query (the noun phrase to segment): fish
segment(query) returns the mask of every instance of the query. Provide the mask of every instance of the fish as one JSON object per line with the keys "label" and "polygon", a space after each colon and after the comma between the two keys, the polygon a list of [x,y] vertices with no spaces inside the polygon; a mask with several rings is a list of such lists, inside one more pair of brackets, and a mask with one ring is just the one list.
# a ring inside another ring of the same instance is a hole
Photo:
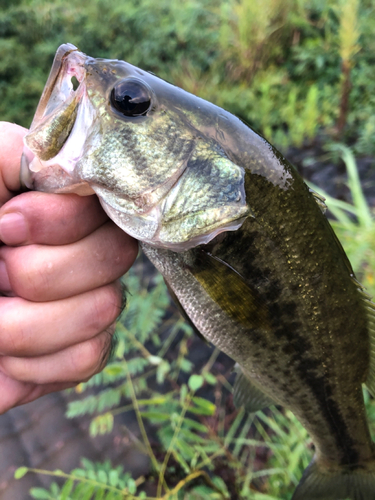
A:
{"label": "fish", "polygon": [[289,408],[310,434],[316,451],[293,495],[293,500],[375,500],[375,450],[370,435],[363,398],[362,383],[375,395],[375,306],[356,278],[350,263],[325,214],[324,199],[308,187],[293,166],[271,144],[232,114],[124,61],[91,58],[71,44],[64,44],[58,49],[46,84],[25,142],[20,178],[27,189],[58,193],[96,194],[104,210],[117,225],[140,242],[144,253],[162,274],[173,298],[198,332],[207,340],[236,361],[237,377],[234,388],[234,402],[251,413],[275,403]]}

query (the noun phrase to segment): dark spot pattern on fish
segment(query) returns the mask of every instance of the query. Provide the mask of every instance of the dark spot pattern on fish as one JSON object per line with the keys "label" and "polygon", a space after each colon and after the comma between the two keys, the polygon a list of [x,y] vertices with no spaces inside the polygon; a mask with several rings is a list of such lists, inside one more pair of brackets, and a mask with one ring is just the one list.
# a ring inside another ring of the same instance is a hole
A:
{"label": "dark spot pattern on fish", "polygon": [[[258,332],[251,331],[250,335],[253,342],[269,352],[281,352],[288,355],[289,359],[288,367],[283,372],[284,377],[290,377],[292,368],[297,372],[302,386],[309,387],[319,408],[320,413],[329,426],[329,430],[342,454],[342,464],[358,463],[359,455],[351,436],[351,431],[343,418],[338,405],[333,396],[333,389],[325,376],[319,375],[322,363],[312,355],[314,351],[312,344],[303,333],[303,327],[296,315],[297,303],[285,297],[285,289],[277,279],[273,277],[273,273],[268,263],[258,264],[262,257],[255,242],[262,237],[258,230],[254,233],[246,232],[246,225],[240,239],[238,234],[227,233],[226,237],[213,249],[213,253],[237,268],[244,280],[257,289],[261,288],[261,297],[267,303],[268,315],[272,322],[271,335],[274,339],[266,341],[265,336]],[[277,377],[268,375],[270,383],[284,391],[289,385],[281,384]],[[236,238],[236,247],[238,251],[235,263],[232,257],[234,238]],[[333,346],[329,345],[326,350],[330,356],[333,352]],[[299,292],[299,287],[296,282],[294,286]],[[238,257],[242,255],[246,256],[242,259]],[[316,275],[313,283],[316,285]]]}

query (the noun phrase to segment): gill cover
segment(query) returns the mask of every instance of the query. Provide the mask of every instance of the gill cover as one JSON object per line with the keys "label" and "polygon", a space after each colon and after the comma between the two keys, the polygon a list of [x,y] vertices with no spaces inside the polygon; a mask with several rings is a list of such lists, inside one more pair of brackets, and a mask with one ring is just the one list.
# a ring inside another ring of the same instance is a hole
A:
{"label": "gill cover", "polygon": [[[105,211],[122,229],[137,239],[155,246],[181,251],[208,242],[221,232],[238,229],[250,211],[245,198],[244,169],[232,161],[216,141],[197,130],[199,116],[195,111],[197,98],[183,92],[182,101],[188,95],[194,105],[181,106],[174,87],[159,79],[122,61],[89,58],[70,44],[64,44],[57,52],[53,66],[29,133],[25,138],[22,179],[29,188],[58,193],[97,194]],[[78,87],[74,88],[72,77],[78,81]],[[31,153],[36,156],[30,161]]]}

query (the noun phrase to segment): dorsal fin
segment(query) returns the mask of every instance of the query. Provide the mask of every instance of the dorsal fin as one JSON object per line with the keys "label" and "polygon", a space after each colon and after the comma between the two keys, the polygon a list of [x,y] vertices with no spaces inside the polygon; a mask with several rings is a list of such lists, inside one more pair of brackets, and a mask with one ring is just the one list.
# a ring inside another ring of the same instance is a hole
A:
{"label": "dorsal fin", "polygon": [[371,393],[374,398],[375,396],[375,305],[372,301],[370,295],[365,292],[363,286],[352,275],[352,279],[355,283],[364,303],[366,309],[368,322],[368,329],[370,344],[370,354],[369,369],[367,377],[365,383],[368,389]]}
{"label": "dorsal fin", "polygon": [[326,204],[325,203],[326,198],[321,195],[309,187],[309,190],[310,192],[313,196],[315,200],[324,215],[328,208]]}
{"label": "dorsal fin", "polygon": [[242,405],[247,412],[252,413],[275,404],[277,404],[259,388],[258,388],[244,372],[240,365],[237,362],[234,368],[237,373],[233,391],[233,398],[235,406],[240,408]]}

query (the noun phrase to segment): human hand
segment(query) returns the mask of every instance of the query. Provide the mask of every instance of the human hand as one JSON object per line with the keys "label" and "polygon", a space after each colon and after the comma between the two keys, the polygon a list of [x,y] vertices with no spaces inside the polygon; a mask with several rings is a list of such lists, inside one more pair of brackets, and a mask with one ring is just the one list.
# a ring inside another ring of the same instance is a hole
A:
{"label": "human hand", "polygon": [[88,378],[102,369],[108,356],[115,321],[121,310],[122,292],[118,280],[131,266],[137,254],[137,242],[112,223],[101,208],[96,196],[60,195],[32,192],[17,195],[20,189],[19,175],[20,159],[23,147],[22,139],[27,130],[16,125],[0,122],[0,296],[0,336],[0,414],[15,406],[29,402],[47,393],[71,387]]}

